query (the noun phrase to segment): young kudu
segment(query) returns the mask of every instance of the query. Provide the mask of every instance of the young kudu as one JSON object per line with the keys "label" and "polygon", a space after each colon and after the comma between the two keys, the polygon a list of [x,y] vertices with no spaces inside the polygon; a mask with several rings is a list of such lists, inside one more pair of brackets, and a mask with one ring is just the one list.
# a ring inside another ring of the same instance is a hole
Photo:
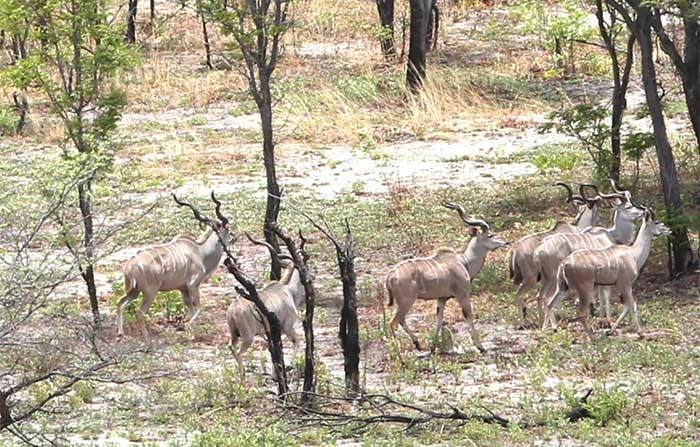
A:
{"label": "young kudu", "polygon": [[[575,251],[562,262],[557,272],[557,289],[554,296],[547,305],[547,318],[552,327],[556,327],[554,313],[559,304],[569,293],[572,288],[579,293],[578,311],[580,320],[590,340],[594,341],[594,335],[588,321],[588,306],[592,299],[593,290],[597,286],[616,286],[619,291],[624,310],[611,329],[612,334],[629,312],[638,334],[642,338],[642,332],[637,313],[637,305],[632,293],[632,287],[648,258],[653,237],[671,234],[671,230],[662,223],[655,221],[653,212],[645,209],[645,218],[632,245],[616,245],[600,250],[591,250],[587,249]],[[545,320],[543,327],[547,324]]]}
{"label": "young kudu", "polygon": [[[539,273],[534,261],[533,253],[545,237],[555,234],[579,232],[588,227],[597,225],[600,217],[599,206],[603,198],[597,195],[592,198],[586,197],[583,191],[584,187],[589,186],[595,188],[597,194],[597,186],[590,184],[581,184],[579,189],[580,195],[574,195],[570,187],[561,181],[554,184],[563,187],[567,190],[568,196],[566,202],[575,204],[578,208],[577,216],[571,224],[557,222],[552,229],[536,233],[523,237],[512,245],[509,256],[509,265],[510,277],[518,287],[515,298],[521,329],[527,326],[525,311],[525,296],[536,284],[539,279]],[[538,309],[541,320],[543,316],[544,304],[538,301]]]}
{"label": "young kudu", "polygon": [[[281,330],[292,342],[294,346],[294,353],[297,352],[299,341],[295,328],[298,317],[297,308],[304,302],[306,294],[298,272],[293,263],[289,262],[283,271],[282,277],[277,281],[272,281],[259,292],[259,296],[269,311],[274,312],[280,322]],[[239,297],[232,301],[227,311],[227,321],[230,335],[231,349],[240,369],[241,378],[245,378],[245,372],[243,364],[243,356],[251,345],[256,335],[266,335],[266,321],[257,309],[255,303]],[[241,342],[240,348],[236,351],[236,346],[240,338]]]}
{"label": "young kudu", "polygon": [[390,324],[391,332],[395,333],[396,326],[400,324],[412,340],[416,348],[420,350],[420,345],[416,336],[408,327],[405,320],[407,314],[417,299],[430,300],[437,300],[436,323],[436,338],[440,334],[445,304],[451,298],[457,300],[460,305],[474,344],[479,351],[484,351],[477,332],[474,327],[472,307],[470,301],[470,290],[471,280],[481,269],[488,252],[508,245],[506,242],[491,234],[489,225],[483,220],[469,218],[462,206],[449,202],[443,202],[443,206],[457,211],[463,221],[468,227],[472,237],[463,254],[447,248],[440,249],[431,257],[409,259],[398,264],[390,271],[385,282],[389,297],[389,304],[396,302],[396,312]]}
{"label": "young kudu", "polygon": [[217,221],[204,217],[191,204],[181,201],[173,194],[173,198],[179,205],[189,207],[200,221],[204,220],[210,223],[210,228],[198,239],[185,235],[178,236],[168,243],[149,247],[139,250],[136,255],[126,262],[123,269],[125,285],[125,295],[118,301],[118,337],[123,335],[123,309],[141,293],[144,297],[136,314],[143,337],[148,341],[149,335],[145,320],[148,309],[152,304],[158,291],[179,290],[183,298],[189,318],[187,325],[193,331],[193,326],[201,311],[199,291],[199,286],[208,279],[219,264],[223,255],[223,248],[219,240],[226,241],[230,238],[227,219],[220,214],[221,203],[217,200],[212,191],[212,198],[216,204]]}

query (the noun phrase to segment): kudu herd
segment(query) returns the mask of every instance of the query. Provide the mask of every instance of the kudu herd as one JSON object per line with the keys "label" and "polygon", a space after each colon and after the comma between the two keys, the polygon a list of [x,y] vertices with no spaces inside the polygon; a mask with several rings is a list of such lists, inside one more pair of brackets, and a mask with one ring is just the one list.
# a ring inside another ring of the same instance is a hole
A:
{"label": "kudu herd", "polygon": [[[671,233],[664,223],[656,222],[650,209],[633,201],[629,191],[622,190],[611,180],[611,193],[605,195],[593,184],[581,183],[577,194],[564,182],[556,182],[567,191],[566,202],[577,207],[577,215],[571,223],[557,222],[551,229],[526,236],[512,244],[508,260],[510,276],[517,288],[515,295],[519,328],[527,328],[525,296],[540,281],[541,289],[537,297],[538,321],[542,328],[556,327],[555,311],[572,290],[578,293],[578,317],[591,341],[595,338],[588,320],[589,306],[597,289],[608,321],[611,317],[609,299],[612,286],[617,288],[624,310],[612,326],[610,333],[614,331],[629,313],[638,335],[642,335],[632,287],[648,257],[653,237]],[[417,349],[421,348],[418,338],[407,325],[406,318],[416,300],[436,300],[435,341],[441,333],[445,304],[452,298],[459,303],[474,346],[483,353],[484,349],[474,323],[474,315],[470,297],[472,280],[481,270],[490,251],[511,246],[492,233],[488,222],[470,216],[461,205],[445,201],[442,206],[457,212],[471,237],[463,252],[439,247],[431,256],[404,260],[392,267],[384,280],[383,287],[396,310],[388,328],[394,337],[398,324],[404,329]],[[123,336],[123,309],[141,293],[143,298],[136,315],[143,337],[149,339],[146,314],[158,291],[180,290],[190,319],[187,324],[191,331],[201,311],[199,286],[208,279],[220,263],[225,251],[222,244],[230,244],[229,222],[220,212],[221,203],[212,194],[218,220],[207,218],[191,205],[174,197],[177,204],[190,208],[200,222],[205,222],[210,228],[197,239],[186,235],[177,236],[171,242],[142,249],[124,264],[125,295],[118,301],[118,335]],[[299,340],[295,328],[298,318],[297,309],[305,299],[305,292],[294,264],[287,264],[280,280],[271,282],[259,291],[260,300],[281,320],[282,331],[294,343],[295,353]],[[234,297],[226,313],[231,350],[244,376],[243,357],[257,335],[264,335],[267,331],[262,317],[252,302]],[[613,218],[611,227],[599,227],[602,208],[612,208]],[[642,224],[635,237],[635,222],[643,218]],[[594,196],[587,195],[586,189],[594,190]]]}

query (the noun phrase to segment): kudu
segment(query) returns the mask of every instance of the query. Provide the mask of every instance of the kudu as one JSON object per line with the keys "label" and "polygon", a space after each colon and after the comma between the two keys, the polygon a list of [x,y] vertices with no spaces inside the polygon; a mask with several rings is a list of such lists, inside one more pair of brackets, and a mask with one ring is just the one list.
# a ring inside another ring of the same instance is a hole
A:
{"label": "kudu", "polygon": [[471,280],[481,270],[488,252],[508,245],[507,243],[490,233],[490,226],[483,220],[469,218],[462,206],[449,202],[443,202],[443,206],[456,211],[467,226],[472,237],[463,254],[447,248],[438,249],[436,253],[426,258],[415,258],[400,262],[388,274],[385,283],[389,296],[389,304],[396,302],[396,312],[390,324],[390,328],[393,335],[398,324],[402,326],[413,342],[416,349],[421,349],[417,337],[408,327],[405,320],[407,314],[417,299],[430,300],[437,300],[436,325],[436,338],[440,334],[445,304],[450,298],[454,298],[460,305],[475,347],[480,351],[484,351],[477,332],[474,327],[470,293]]}
{"label": "kudu", "polygon": [[[644,210],[634,204],[627,192],[618,192],[610,194],[598,193],[602,198],[614,201],[613,205],[614,211],[613,226],[609,228],[591,227],[579,233],[558,234],[546,237],[534,252],[534,260],[539,272],[542,284],[538,301],[546,304],[553,297],[556,287],[556,277],[559,266],[566,257],[576,250],[583,249],[602,249],[617,244],[628,244],[633,241],[635,229],[635,221],[644,215]],[[600,302],[608,303],[609,290],[605,290]],[[609,319],[609,305],[606,304],[606,312]]]}
{"label": "kudu", "polygon": [[[592,198],[586,197],[583,190],[586,186],[594,187],[598,193],[597,186],[586,183],[580,185],[579,190],[580,195],[574,195],[569,185],[562,182],[556,182],[555,185],[564,187],[567,191],[568,195],[566,202],[578,205],[578,214],[572,223],[557,222],[552,229],[536,233],[523,237],[512,245],[509,255],[509,269],[510,277],[518,287],[515,298],[521,329],[527,326],[525,311],[525,296],[536,284],[539,280],[539,273],[534,261],[533,255],[535,250],[546,237],[554,234],[579,232],[588,227],[597,225],[600,217],[599,206],[602,199],[598,194]],[[538,310],[541,321],[543,317],[544,303],[538,301]]]}
{"label": "kudu", "polygon": [[[547,305],[547,318],[553,329],[556,325],[554,313],[560,302],[567,296],[572,288],[579,293],[578,311],[580,320],[590,340],[594,341],[594,334],[588,322],[588,306],[592,299],[592,293],[596,286],[617,287],[624,309],[609,332],[613,333],[629,312],[639,337],[643,336],[637,313],[637,305],[632,293],[632,287],[648,258],[653,237],[671,234],[671,230],[664,224],[655,220],[652,210],[645,209],[643,222],[632,245],[614,245],[604,249],[596,250],[587,249],[574,251],[560,264],[557,275],[557,288],[554,296]],[[545,319],[543,327],[548,323]]]}
{"label": "kudu", "polygon": [[139,294],[143,294],[143,299],[136,313],[143,337],[148,340],[149,334],[146,325],[146,314],[153,302],[158,291],[180,290],[189,318],[187,324],[191,330],[201,311],[199,291],[200,285],[207,280],[220,263],[224,251],[220,241],[228,242],[230,237],[227,219],[220,212],[221,203],[217,200],[212,191],[212,199],[216,204],[216,212],[219,220],[213,220],[203,216],[191,204],[181,201],[173,194],[174,200],[181,206],[189,207],[200,221],[207,222],[210,228],[197,240],[189,235],[179,235],[167,244],[151,246],[140,250],[126,262],[123,269],[125,285],[125,295],[118,301],[118,336],[123,336],[123,308],[136,298]]}
{"label": "kudu", "polygon": [[[294,344],[294,354],[297,351],[299,340],[295,330],[295,324],[298,319],[297,309],[305,300],[305,290],[300,278],[299,273],[291,261],[285,267],[281,278],[277,281],[272,281],[259,292],[259,296],[269,311],[275,313],[280,322],[281,332],[286,335]],[[265,335],[267,322],[257,309],[253,302],[241,298],[237,298],[232,301],[227,311],[227,321],[230,335],[231,349],[240,369],[241,379],[245,378],[245,372],[243,364],[243,356],[251,345],[256,335]],[[236,346],[240,338],[241,342],[240,348],[236,351]]]}

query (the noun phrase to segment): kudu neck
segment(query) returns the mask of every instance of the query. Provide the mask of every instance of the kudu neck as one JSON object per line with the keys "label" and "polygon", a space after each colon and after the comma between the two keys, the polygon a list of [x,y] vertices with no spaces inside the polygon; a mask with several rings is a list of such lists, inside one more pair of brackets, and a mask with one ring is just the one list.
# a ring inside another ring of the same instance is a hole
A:
{"label": "kudu neck", "polygon": [[651,245],[653,237],[653,231],[648,222],[645,220],[639,230],[636,238],[632,246],[632,250],[638,272],[643,267],[647,260],[650,253]]}
{"label": "kudu neck", "polygon": [[599,212],[597,207],[590,208],[586,206],[584,210],[578,214],[574,221],[575,226],[582,229],[591,226],[595,226],[598,222],[598,218]]}
{"label": "kudu neck", "polygon": [[305,290],[300,277],[299,271],[295,267],[289,266],[280,280],[280,284],[281,283],[288,287],[292,294],[295,307],[299,308],[304,301],[305,297]]}
{"label": "kudu neck", "polygon": [[209,271],[213,270],[219,263],[223,254],[223,247],[220,242],[218,234],[212,229],[209,229],[197,242],[206,270]]}
{"label": "kudu neck", "polygon": [[478,274],[482,268],[488,251],[487,248],[478,242],[478,237],[472,237],[463,254],[463,260],[471,279]]}
{"label": "kudu neck", "polygon": [[619,244],[630,244],[634,239],[635,226],[634,221],[629,219],[629,217],[625,216],[620,212],[616,211],[614,216],[613,227],[608,229],[607,233],[614,243]]}

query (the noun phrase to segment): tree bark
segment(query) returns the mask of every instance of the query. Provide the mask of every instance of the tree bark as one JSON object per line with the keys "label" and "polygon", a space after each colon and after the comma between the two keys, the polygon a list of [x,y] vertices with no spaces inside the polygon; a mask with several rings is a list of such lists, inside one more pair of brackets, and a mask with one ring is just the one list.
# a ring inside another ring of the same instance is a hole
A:
{"label": "tree bark", "polygon": [[376,0],[377,7],[382,28],[384,28],[380,41],[383,56],[388,61],[394,58],[396,55],[394,40],[394,0]]}
{"label": "tree bark", "polygon": [[204,45],[205,51],[206,65],[209,70],[213,70],[213,66],[211,58],[211,47],[208,32],[206,19],[204,14],[201,11],[199,14],[200,16],[202,27]]}
{"label": "tree bark", "polygon": [[612,110],[611,119],[611,157],[608,176],[619,183],[621,160],[621,128],[623,115],[626,108],[626,96],[633,60],[633,50],[635,39],[634,33],[630,32],[626,49],[624,66],[621,72],[613,27],[617,21],[616,13],[613,8],[607,7],[609,18],[607,22],[604,17],[603,0],[596,0],[596,15],[598,23],[599,32],[602,38],[611,61],[613,76]]}
{"label": "tree bark", "polygon": [[[263,228],[265,240],[269,244],[279,253],[280,251],[278,240],[274,231],[274,227],[278,219],[280,203],[280,191],[276,176],[275,157],[275,145],[273,137],[271,96],[269,82],[269,73],[266,77],[262,75],[264,70],[260,70],[261,75],[260,82],[260,92],[261,100],[259,107],[263,136],[263,154],[267,185],[267,196],[266,209]],[[277,257],[271,256],[271,280],[277,280],[281,278],[281,265]]]}
{"label": "tree bark", "polygon": [[672,61],[681,80],[691,123],[699,150],[700,150],[700,24],[696,12],[697,2],[689,2],[687,9],[681,9],[680,13],[683,17],[684,35],[684,42],[683,53],[682,56],[672,38],[665,31],[662,12],[657,9],[651,10],[651,25],[659,39],[661,49]]}
{"label": "tree bark", "polygon": [[673,233],[671,237],[673,249],[673,274],[677,275],[686,272],[688,264],[693,257],[688,238],[686,225],[678,220],[683,214],[680,193],[680,187],[672,149],[668,138],[662,106],[657,87],[657,81],[653,55],[653,48],[651,24],[652,18],[650,8],[645,6],[636,6],[637,16],[635,31],[640,48],[643,84],[647,103],[652,122],[665,206]]}
{"label": "tree bark", "polygon": [[426,40],[427,51],[431,51],[435,49],[437,45],[438,35],[439,30],[440,18],[439,10],[437,4],[437,0],[432,0],[431,3],[427,27]]}
{"label": "tree bark", "polygon": [[427,36],[432,0],[410,0],[410,27],[409,50],[406,80],[410,90],[415,93],[421,89],[426,75]]}
{"label": "tree bark", "polygon": [[135,20],[137,13],[138,0],[129,0],[128,2],[127,19],[127,28],[125,34],[125,38],[126,42],[132,44],[136,42],[136,33]]}
{"label": "tree bark", "polygon": [[91,208],[91,184],[89,180],[78,185],[79,205],[83,219],[84,237],[84,243],[86,262],[86,266],[81,268],[81,274],[86,284],[88,292],[90,304],[95,326],[99,328],[100,322],[99,307],[95,282],[93,260],[94,262],[94,239],[93,218]]}
{"label": "tree bark", "polygon": [[344,358],[344,366],[346,390],[353,396],[360,393],[359,375],[359,361],[360,357],[359,328],[357,313],[356,282],[356,276],[354,268],[354,260],[353,241],[349,226],[346,220],[346,242],[342,250],[337,250],[337,259],[343,287],[343,304],[339,328],[339,336],[343,348]]}

